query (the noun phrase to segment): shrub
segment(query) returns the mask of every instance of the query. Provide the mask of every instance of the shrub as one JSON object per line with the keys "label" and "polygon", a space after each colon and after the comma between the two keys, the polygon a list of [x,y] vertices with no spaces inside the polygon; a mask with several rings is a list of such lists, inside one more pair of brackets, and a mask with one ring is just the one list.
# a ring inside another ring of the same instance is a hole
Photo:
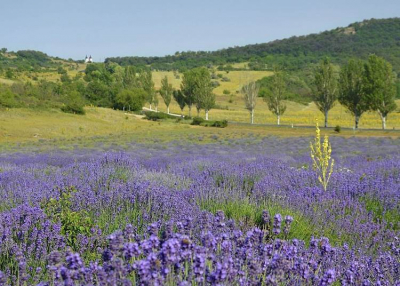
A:
{"label": "shrub", "polygon": [[83,115],[85,114],[85,111],[83,107],[84,106],[80,106],[76,104],[72,103],[73,104],[68,104],[64,105],[61,107],[61,111],[66,112],[64,113],[69,113]]}
{"label": "shrub", "polygon": [[228,126],[228,124],[227,120],[224,120],[220,121],[214,121],[213,125],[211,126],[214,127],[224,128]]}
{"label": "shrub", "polygon": [[229,95],[231,92],[229,90],[225,89],[224,91],[223,89],[223,94],[225,95]]}
{"label": "shrub", "polygon": [[217,81],[212,81],[212,83],[211,83],[214,88],[220,86],[220,83]]}
{"label": "shrub", "polygon": [[336,125],[336,127],[334,129],[335,132],[340,133],[341,131],[341,127],[338,125]]}
{"label": "shrub", "polygon": [[221,81],[226,82],[230,82],[231,80],[227,77],[223,77],[221,80]]}
{"label": "shrub", "polygon": [[201,125],[205,120],[203,118],[199,117],[194,117],[192,122],[191,125]]}
{"label": "shrub", "polygon": [[59,199],[50,198],[49,200],[42,202],[41,206],[44,210],[47,215],[53,222],[57,223],[57,222],[61,223],[61,234],[67,237],[66,241],[67,245],[71,247],[75,250],[78,248],[77,239],[79,235],[85,235],[87,236],[91,234],[91,230],[94,225],[88,214],[85,210],[76,211],[72,210],[72,200],[73,196],[77,191],[73,186],[64,190],[59,188],[60,195]]}
{"label": "shrub", "polygon": [[191,125],[199,125],[205,127],[213,127],[224,128],[228,126],[228,124],[227,120],[217,121],[207,121],[202,118],[198,117],[194,117],[192,122]]}
{"label": "shrub", "polygon": [[15,77],[14,73],[12,69],[7,69],[5,76],[6,74],[6,78],[11,79],[13,79]]}
{"label": "shrub", "polygon": [[86,113],[85,112],[84,107],[85,103],[82,97],[79,93],[80,92],[73,91],[66,97],[64,101],[64,105],[61,107],[61,111],[68,113],[78,114],[82,115]]}
{"label": "shrub", "polygon": [[0,107],[4,107],[8,108],[17,107],[18,104],[13,93],[9,90],[2,90],[4,91],[0,91]]}
{"label": "shrub", "polygon": [[145,113],[144,111],[145,117],[145,119],[155,121],[157,121],[165,119],[176,119],[176,117],[171,115],[166,114],[166,113],[150,111],[146,111]]}

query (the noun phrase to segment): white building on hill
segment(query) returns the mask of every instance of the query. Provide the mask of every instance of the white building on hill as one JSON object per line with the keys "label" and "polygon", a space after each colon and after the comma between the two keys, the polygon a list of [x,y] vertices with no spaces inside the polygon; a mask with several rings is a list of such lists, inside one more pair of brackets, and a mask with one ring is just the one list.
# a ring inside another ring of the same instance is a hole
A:
{"label": "white building on hill", "polygon": [[87,54],[85,58],[85,63],[92,63],[93,61],[92,56],[91,58],[91,54],[88,59]]}

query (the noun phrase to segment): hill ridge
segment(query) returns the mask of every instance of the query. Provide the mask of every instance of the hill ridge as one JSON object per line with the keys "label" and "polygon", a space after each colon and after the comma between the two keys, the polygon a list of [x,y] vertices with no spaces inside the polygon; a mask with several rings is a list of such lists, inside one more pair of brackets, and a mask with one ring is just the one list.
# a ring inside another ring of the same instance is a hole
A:
{"label": "hill ridge", "polygon": [[332,58],[333,62],[341,64],[350,57],[357,57],[366,58],[369,54],[374,53],[385,58],[392,63],[396,71],[400,73],[400,18],[377,19],[374,18],[350,24],[346,27],[341,27],[317,33],[274,40],[269,42],[230,47],[214,51],[197,51],[177,52],[173,55],[148,57],[129,56],[125,57],[112,57],[106,58],[105,62],[115,62],[121,65],[133,65],[140,66],[149,65],[153,68],[161,70],[188,69],[199,66],[210,65],[220,66],[230,64],[249,61],[249,67],[255,70],[268,69],[274,64],[280,64],[289,69],[298,69],[310,64],[315,63],[325,56]]}

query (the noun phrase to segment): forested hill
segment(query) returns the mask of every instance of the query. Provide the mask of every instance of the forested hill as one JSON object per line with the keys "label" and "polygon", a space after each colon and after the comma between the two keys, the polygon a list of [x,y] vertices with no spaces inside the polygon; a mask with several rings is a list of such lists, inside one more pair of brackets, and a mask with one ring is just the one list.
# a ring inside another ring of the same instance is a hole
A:
{"label": "forested hill", "polygon": [[[20,71],[38,71],[49,68],[56,68],[60,66],[67,61],[57,57],[51,57],[44,53],[39,51],[29,50],[22,50],[15,52],[11,51],[7,51],[6,47],[5,48],[0,49],[0,71],[11,68]],[[75,63],[71,58],[68,62]]]}
{"label": "forested hill", "polygon": [[167,70],[175,69],[180,70],[189,69],[194,67],[207,65],[226,66],[232,63],[249,62],[250,69],[269,69],[274,64],[280,64],[289,69],[299,69],[311,63],[317,62],[322,58],[328,56],[335,62],[341,64],[351,57],[365,58],[372,53],[379,55],[391,62],[397,72],[400,72],[400,18],[391,18],[389,19],[373,19],[351,24],[347,27],[304,36],[298,36],[262,44],[258,44],[229,48],[211,52],[200,51],[196,52],[177,52],[173,55],[162,57],[121,57],[107,58],[106,62],[112,61],[122,65],[134,65],[138,66],[149,65],[154,69]]}

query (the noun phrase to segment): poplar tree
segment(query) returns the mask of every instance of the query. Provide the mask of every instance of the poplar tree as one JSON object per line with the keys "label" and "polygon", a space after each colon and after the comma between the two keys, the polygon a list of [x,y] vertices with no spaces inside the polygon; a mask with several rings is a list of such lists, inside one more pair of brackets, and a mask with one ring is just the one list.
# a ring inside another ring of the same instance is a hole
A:
{"label": "poplar tree", "polygon": [[382,129],[386,129],[386,123],[388,114],[396,110],[397,106],[395,102],[396,88],[394,83],[395,79],[391,64],[376,55],[371,55],[365,65],[365,68],[363,80],[363,88],[369,105],[371,110],[377,111],[381,118],[382,122]]}
{"label": "poplar tree", "polygon": [[320,111],[324,114],[325,119],[324,123],[324,127],[328,127],[328,113],[330,109],[332,109],[337,98],[337,80],[334,71],[333,66],[329,59],[325,59],[321,61],[315,72],[314,85],[315,88],[313,96],[313,100],[316,105]]}
{"label": "poplar tree", "polygon": [[259,86],[255,83],[257,82],[250,82],[242,87],[241,92],[243,96],[245,102],[245,106],[246,108],[250,113],[250,121],[252,125],[254,122],[254,109],[255,111],[257,96],[258,98]]}
{"label": "poplar tree", "polygon": [[273,114],[277,116],[277,125],[280,125],[280,118],[286,110],[286,105],[284,102],[286,90],[286,84],[284,75],[283,71],[276,67],[274,69],[274,74],[272,77],[272,83],[269,89],[267,94],[264,98],[268,106],[268,108]]}
{"label": "poplar tree", "polygon": [[185,96],[181,90],[174,90],[173,92],[173,96],[175,100],[178,104],[181,110],[181,116],[183,116],[183,110],[186,105],[186,100]]}
{"label": "poplar tree", "polygon": [[365,95],[363,88],[364,64],[361,60],[355,60],[351,59],[346,65],[342,67],[340,74],[339,85],[339,94],[338,99],[340,103],[348,109],[350,113],[354,116],[355,120],[355,128],[358,129],[359,122],[361,115],[369,109],[367,97]]}
{"label": "poplar tree", "polygon": [[183,94],[185,98],[185,102],[188,107],[189,111],[189,117],[191,117],[191,110],[195,100],[195,72],[194,70],[189,70],[189,71],[184,72],[181,84],[181,91]]}
{"label": "poplar tree", "polygon": [[171,102],[172,97],[173,89],[171,84],[169,84],[167,76],[165,76],[161,81],[161,85],[160,94],[163,99],[164,102],[167,107],[167,114],[169,114],[169,106]]}
{"label": "poplar tree", "polygon": [[150,70],[146,70],[148,71],[144,71],[140,72],[139,79],[139,83],[140,87],[144,89],[146,91],[147,95],[147,100],[150,105],[150,110],[152,106],[152,103],[155,103],[155,96],[156,98],[154,87],[154,83],[152,79],[152,74]]}
{"label": "poplar tree", "polygon": [[194,90],[195,98],[195,103],[197,111],[198,116],[201,109],[205,109],[205,119],[208,120],[209,111],[214,107],[215,103],[215,95],[213,92],[213,88],[214,88],[212,83],[211,78],[209,71],[205,68],[199,68],[195,70]]}
{"label": "poplar tree", "polygon": [[134,88],[140,87],[139,86],[139,84],[138,79],[136,73],[135,67],[133,66],[127,66],[125,69],[124,74],[122,79],[123,85],[125,89]]}

